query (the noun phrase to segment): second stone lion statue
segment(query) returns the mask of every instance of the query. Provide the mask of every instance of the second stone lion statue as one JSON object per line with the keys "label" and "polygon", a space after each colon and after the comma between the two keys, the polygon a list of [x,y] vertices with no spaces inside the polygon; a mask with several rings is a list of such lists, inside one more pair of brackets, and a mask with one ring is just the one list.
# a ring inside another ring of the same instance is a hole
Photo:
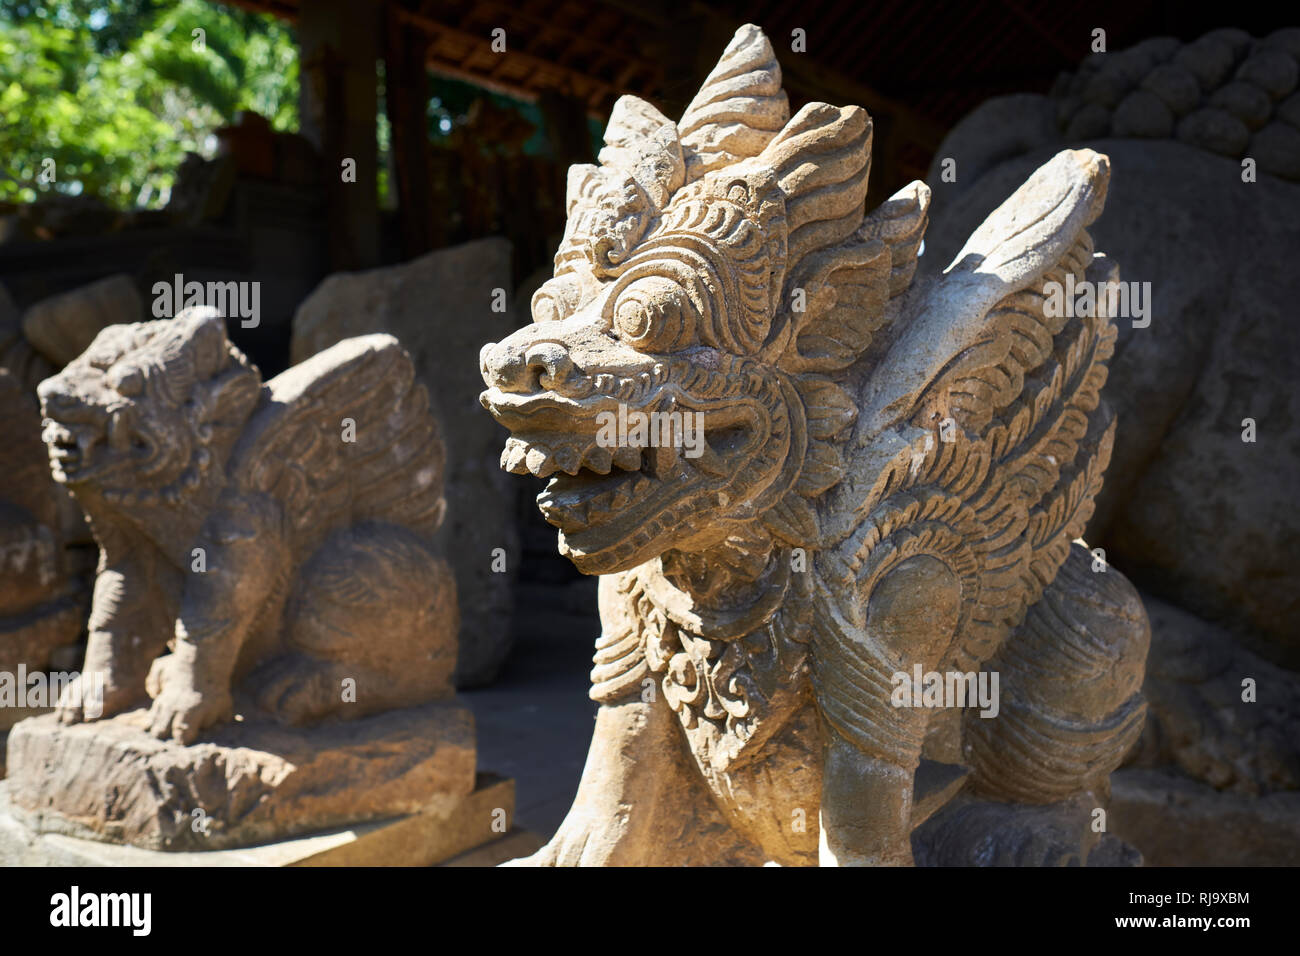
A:
{"label": "second stone lion statue", "polygon": [[[423,386],[413,383],[412,363],[391,335],[348,339],[266,382],[229,340],[220,314],[197,307],[168,320],[108,327],[84,354],[39,387],[52,470],[87,513],[100,549],[84,671],[104,674],[103,717],[113,716],[152,695],[149,729],[155,735],[189,744],[207,727],[251,708],[292,724],[310,724],[329,717],[356,717],[451,696],[457,616],[454,580],[428,542],[442,519],[443,450]],[[65,723],[89,718],[74,692],[59,709]]]}

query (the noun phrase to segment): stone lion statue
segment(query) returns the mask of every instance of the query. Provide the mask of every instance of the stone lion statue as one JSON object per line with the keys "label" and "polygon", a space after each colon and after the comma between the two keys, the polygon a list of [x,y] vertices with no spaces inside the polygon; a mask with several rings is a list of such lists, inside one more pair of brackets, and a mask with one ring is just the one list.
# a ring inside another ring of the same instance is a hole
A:
{"label": "stone lion statue", "polygon": [[[346,340],[266,382],[227,338],[224,319],[212,309],[192,308],[169,320],[112,326],[101,331],[85,353],[38,387],[52,472],[86,511],[101,550],[90,618],[85,672],[104,674],[103,717],[115,715],[151,695],[149,729],[155,735],[189,744],[207,727],[250,709],[298,726],[333,717],[355,717],[450,695],[457,617],[453,579],[428,542],[443,517],[443,450],[423,387],[413,383],[412,363],[392,336],[376,335]],[[65,723],[89,719],[78,693],[68,693],[58,709]]]}
{"label": "stone lion statue", "polygon": [[[510,431],[502,467],[548,479],[537,503],[578,569],[599,576],[601,622],[591,696],[601,704],[579,794],[559,831],[531,864],[912,864],[914,828],[964,801],[971,827],[943,826],[926,862],[1083,862],[1099,842],[1088,816],[1107,801],[1107,778],[1141,730],[1147,622],[1133,589],[1074,540],[1082,533],[1109,457],[1115,420],[1100,398],[1115,331],[1104,307],[1069,316],[1049,305],[1055,285],[1090,282],[1104,291],[1118,276],[1085,231],[1105,203],[1108,160],[1090,151],[1060,153],[975,232],[941,280],[914,284],[930,191],[916,182],[865,216],[872,124],[864,110],[811,103],[791,117],[771,46],[756,26],[742,27],[678,124],[635,96],[616,102],[598,164],[569,170],[567,228],[550,278],[532,299],[534,322],[482,351],[483,406]],[[897,696],[914,673],[1001,680],[1000,707],[935,706]]]}

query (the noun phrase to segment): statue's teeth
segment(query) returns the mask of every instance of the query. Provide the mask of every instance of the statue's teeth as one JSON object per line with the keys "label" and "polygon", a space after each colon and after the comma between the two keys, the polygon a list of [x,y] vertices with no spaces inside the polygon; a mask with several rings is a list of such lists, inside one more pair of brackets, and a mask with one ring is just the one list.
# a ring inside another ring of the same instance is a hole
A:
{"label": "statue's teeth", "polygon": [[615,492],[611,501],[612,506],[616,508],[621,508],[627,505],[631,499],[631,492],[627,484],[622,484]]}
{"label": "statue's teeth", "polygon": [[638,471],[641,467],[641,449],[633,446],[622,446],[617,449],[613,456],[613,464],[619,468],[628,471]]}
{"label": "statue's teeth", "polygon": [[576,475],[580,469],[581,457],[577,449],[571,446],[564,446],[555,451],[554,459],[559,469],[570,475]]}
{"label": "statue's teeth", "polygon": [[501,457],[501,467],[509,472],[516,474],[525,474],[529,472],[525,462],[528,450],[527,444],[519,439],[511,437],[507,441]]}
{"label": "statue's teeth", "polygon": [[583,458],[583,464],[598,474],[609,474],[614,457],[608,449],[598,445],[594,445],[585,452]]}
{"label": "statue's teeth", "polygon": [[557,464],[549,451],[539,446],[533,446],[527,451],[526,462],[527,470],[538,477],[546,477],[554,473],[557,469]]}

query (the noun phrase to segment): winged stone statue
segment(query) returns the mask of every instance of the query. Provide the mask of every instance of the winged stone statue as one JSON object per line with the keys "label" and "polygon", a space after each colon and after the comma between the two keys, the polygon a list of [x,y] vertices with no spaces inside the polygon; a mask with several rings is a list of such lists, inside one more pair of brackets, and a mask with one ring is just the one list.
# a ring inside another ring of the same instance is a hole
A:
{"label": "winged stone statue", "polygon": [[148,730],[160,738],[191,744],[206,729],[231,718],[237,705],[301,727],[334,717],[349,719],[451,696],[458,616],[452,572],[430,543],[443,515],[443,445],[409,358],[391,335],[348,338],[264,383],[258,371],[228,339],[224,320],[215,309],[195,306],[171,319],[106,327],[83,354],[38,387],[52,472],[85,510],[100,548],[84,672],[103,675],[103,699],[88,708],[82,687],[69,688],[58,709],[64,724],[113,717],[152,696]]}
{"label": "winged stone statue", "polygon": [[[532,298],[533,323],[482,349],[483,406],[510,431],[502,467],[549,480],[537,503],[578,570],[598,576],[601,622],[590,696],[601,704],[579,794],[557,835],[527,863],[558,865],[761,863],[911,865],[916,828],[946,804],[997,810],[972,816],[1001,860],[1076,863],[1091,849],[1083,810],[1106,805],[1108,778],[1142,730],[1147,621],[1134,589],[1079,542],[1110,455],[1115,420],[1100,397],[1116,333],[1103,305],[1080,314],[1052,307],[1053,289],[1068,280],[1104,290],[1119,277],[1114,265],[1094,250],[1086,228],[1102,213],[1109,173],[1106,157],[1087,150],[1060,152],[984,222],[936,282],[913,282],[926,224],[929,189],[917,181],[865,213],[873,124],[864,109],[811,103],[791,116],[772,47],[756,26],[742,26],[678,123],[632,95],[616,102],[596,165],[573,166],[567,180],[567,225],[551,277]],[[900,675],[999,676],[1001,706],[987,709],[899,702]],[[937,801],[921,791],[925,769],[951,768]],[[650,423],[610,441],[610,416]],[[704,432],[692,448],[680,439],[694,421]],[[1045,838],[1040,820],[1045,807],[1059,813]]]}

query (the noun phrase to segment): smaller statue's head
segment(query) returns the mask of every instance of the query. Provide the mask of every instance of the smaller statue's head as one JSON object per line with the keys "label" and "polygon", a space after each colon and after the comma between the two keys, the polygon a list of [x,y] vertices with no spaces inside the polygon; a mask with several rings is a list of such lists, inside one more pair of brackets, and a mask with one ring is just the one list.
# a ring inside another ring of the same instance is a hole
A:
{"label": "smaller statue's head", "polygon": [[43,433],[55,479],[75,491],[92,489],[111,499],[157,495],[176,499],[205,482],[205,471],[223,458],[257,402],[260,386],[259,373],[227,339],[224,319],[213,309],[190,308],[173,319],[106,327],[83,354],[37,388],[45,424]]}

